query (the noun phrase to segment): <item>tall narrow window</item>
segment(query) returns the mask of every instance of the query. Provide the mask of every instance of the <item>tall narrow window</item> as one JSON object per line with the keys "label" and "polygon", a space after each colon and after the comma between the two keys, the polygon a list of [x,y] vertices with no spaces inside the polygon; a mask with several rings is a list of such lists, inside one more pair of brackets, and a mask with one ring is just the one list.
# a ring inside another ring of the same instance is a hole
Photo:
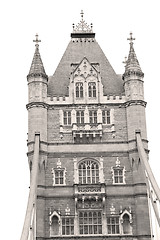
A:
{"label": "tall narrow window", "polygon": [[98,183],[99,181],[99,166],[97,162],[92,160],[86,160],[84,161],[79,164],[79,169],[78,167],[79,173],[79,183],[82,184],[91,184]]}
{"label": "tall narrow window", "polygon": [[71,125],[71,111],[64,111],[63,113],[63,117],[64,125]]}
{"label": "tall narrow window", "polygon": [[89,111],[89,120],[91,124],[93,123],[97,123],[97,111],[93,110]]}
{"label": "tall narrow window", "polygon": [[102,219],[101,212],[99,211],[95,211],[91,212],[87,211],[81,211],[83,212],[79,212],[79,230],[80,234],[102,234]]}
{"label": "tall narrow window", "polygon": [[110,110],[105,111],[104,109],[102,112],[102,123],[105,124],[110,124],[111,123]]}
{"label": "tall narrow window", "polygon": [[62,235],[74,235],[74,218],[66,217],[64,218],[62,218]]}
{"label": "tall narrow window", "polygon": [[62,169],[56,169],[55,172],[55,184],[64,184],[64,170]]}
{"label": "tall narrow window", "polygon": [[119,234],[119,217],[108,217],[107,220],[107,224],[108,234]]}
{"label": "tall narrow window", "polygon": [[50,232],[51,236],[59,235],[59,220],[57,216],[53,216],[52,219],[51,230],[51,234]]}
{"label": "tall narrow window", "polygon": [[93,97],[96,97],[96,85],[94,83],[93,88]]}
{"label": "tall narrow window", "polygon": [[95,98],[96,96],[96,83],[94,82],[89,82],[88,85],[88,96],[91,97]]}
{"label": "tall narrow window", "polygon": [[76,114],[76,118],[77,124],[83,124],[84,122],[84,111],[77,111]]}
{"label": "tall narrow window", "polygon": [[90,84],[88,87],[88,93],[89,97],[92,97],[92,89]]}
{"label": "tall narrow window", "polygon": [[83,83],[76,83],[76,98],[83,98]]}
{"label": "tall narrow window", "polygon": [[130,226],[130,220],[128,214],[124,214],[123,219],[123,234],[130,234],[131,233]]}

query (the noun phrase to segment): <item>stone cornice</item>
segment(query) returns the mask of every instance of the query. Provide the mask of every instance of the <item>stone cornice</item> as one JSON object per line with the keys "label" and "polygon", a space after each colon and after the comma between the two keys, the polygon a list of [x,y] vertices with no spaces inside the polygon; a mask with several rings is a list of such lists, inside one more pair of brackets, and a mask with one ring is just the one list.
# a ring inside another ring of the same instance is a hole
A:
{"label": "stone cornice", "polygon": [[32,73],[27,75],[27,80],[29,80],[31,78],[37,78],[41,77],[46,79],[48,82],[48,76],[46,74],[42,73]]}
{"label": "stone cornice", "polygon": [[49,105],[47,103],[41,102],[30,102],[32,103],[28,103],[26,106],[27,110],[34,107],[42,107],[48,109]]}
{"label": "stone cornice", "polygon": [[[51,105],[47,103],[43,102],[31,102],[26,105],[27,111],[29,108],[36,107],[43,107],[50,110],[55,109],[55,108],[58,109],[62,107],[66,107],[70,109],[76,109],[74,108],[78,109],[79,106],[84,106],[85,108],[86,104],[72,104],[74,103],[70,104],[68,103],[61,105],[63,104],[53,104]],[[97,109],[100,107],[104,108],[107,104],[107,106],[112,106],[127,107],[133,105],[141,105],[145,107],[146,107],[147,104],[148,103],[143,100],[131,100],[127,101],[123,103],[119,103],[115,102],[116,103],[96,104],[88,104],[90,107],[95,106],[93,107],[97,107]]]}
{"label": "stone cornice", "polygon": [[143,100],[130,100],[128,101],[123,104],[125,108],[126,107],[133,105],[141,105],[145,107],[146,107],[147,104],[148,103]]}
{"label": "stone cornice", "polygon": [[134,70],[129,70],[127,71],[122,75],[122,79],[125,80],[125,77],[131,77],[129,76],[134,75],[138,77],[144,77],[144,73],[142,71]]}

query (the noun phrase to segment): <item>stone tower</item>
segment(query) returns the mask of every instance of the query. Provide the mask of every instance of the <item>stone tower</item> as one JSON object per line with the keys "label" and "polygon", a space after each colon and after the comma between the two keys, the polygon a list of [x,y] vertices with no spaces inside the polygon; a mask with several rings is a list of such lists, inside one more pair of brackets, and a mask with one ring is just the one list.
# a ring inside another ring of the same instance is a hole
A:
{"label": "stone tower", "polygon": [[33,171],[35,138],[39,134],[39,150],[37,186],[36,217],[36,238],[40,240],[49,239],[108,239],[147,240],[151,239],[148,202],[146,184],[139,158],[136,142],[136,132],[140,132],[146,153],[148,153],[146,132],[145,111],[146,104],[143,92],[143,74],[136,56],[133,45],[133,36],[129,37],[130,49],[123,76],[117,75],[110,64],[97,42],[91,26],[85,23],[82,12],[80,24],[74,25],[69,44],[53,76],[48,78],[45,72],[39,51],[39,41],[37,36],[34,56],[28,76],[28,86],[29,98],[27,106],[28,114],[28,156],[31,172]]}

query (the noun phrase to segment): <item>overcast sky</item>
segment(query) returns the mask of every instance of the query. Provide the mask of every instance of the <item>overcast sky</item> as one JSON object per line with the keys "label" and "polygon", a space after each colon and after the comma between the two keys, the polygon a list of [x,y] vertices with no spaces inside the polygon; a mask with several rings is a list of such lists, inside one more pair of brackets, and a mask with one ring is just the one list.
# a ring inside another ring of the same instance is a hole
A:
{"label": "overcast sky", "polygon": [[7,0],[1,1],[0,10],[1,8],[0,19],[1,27],[0,31],[1,35],[0,54],[0,73],[1,78],[0,82],[1,90],[0,98],[1,128],[1,172],[0,176],[1,190],[1,215],[0,219],[1,223],[1,235],[6,239],[16,240],[20,238],[26,210],[28,196],[29,178],[29,172],[26,153],[27,151],[27,124],[28,119],[26,107],[28,96],[27,81],[26,77],[29,71],[35,48],[33,41],[37,32],[41,40],[40,51],[43,63],[47,74],[52,76],[70,40],[70,35],[73,23],[78,23],[80,19],[80,12],[83,8],[84,14],[84,18],[88,24],[93,23],[93,29],[96,34],[96,39],[116,72],[119,74],[124,74],[124,66],[122,62],[125,56],[128,56],[129,46],[127,39],[131,30],[136,40],[134,46],[141,68],[145,75],[144,80],[145,100],[147,101],[146,114],[147,128],[150,153],[150,164],[160,186],[160,158],[159,154],[160,132],[160,109],[159,105],[160,87],[160,62],[159,58],[160,52],[160,26],[159,1],[136,0],[132,1],[128,0],[55,0]]}

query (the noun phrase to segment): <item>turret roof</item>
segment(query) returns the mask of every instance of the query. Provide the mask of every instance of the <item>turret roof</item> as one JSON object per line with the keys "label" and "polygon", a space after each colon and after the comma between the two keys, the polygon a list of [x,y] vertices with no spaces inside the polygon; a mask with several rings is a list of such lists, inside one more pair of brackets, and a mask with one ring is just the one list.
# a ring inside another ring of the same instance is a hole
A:
{"label": "turret roof", "polygon": [[45,72],[45,71],[42,60],[40,54],[39,50],[39,46],[38,42],[40,42],[40,40],[38,40],[38,35],[36,35],[36,40],[33,41],[36,42],[35,46],[35,48],[36,46],[35,51],[32,62],[28,76],[28,77],[32,77],[31,76],[33,77],[40,76],[47,78],[48,78]]}
{"label": "turret roof", "polygon": [[133,40],[134,40],[136,39],[132,37],[132,33],[130,33],[130,38],[127,39],[130,40],[130,48],[128,58],[126,62],[124,63],[126,63],[125,68],[125,74],[129,73],[130,72],[134,72],[135,74],[135,72],[143,75],[140,65],[135,52],[133,45]]}

